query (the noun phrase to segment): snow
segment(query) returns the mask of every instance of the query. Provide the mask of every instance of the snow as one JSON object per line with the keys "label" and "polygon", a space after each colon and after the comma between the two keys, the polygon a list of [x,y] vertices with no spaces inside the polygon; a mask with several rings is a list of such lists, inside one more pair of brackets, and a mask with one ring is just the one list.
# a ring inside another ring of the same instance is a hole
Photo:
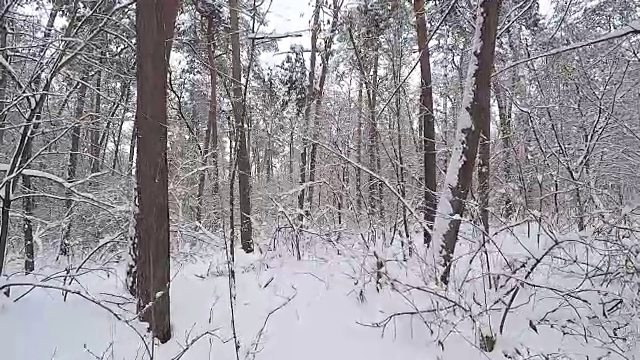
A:
{"label": "snow", "polygon": [[[467,72],[467,76],[462,101],[462,108],[457,122],[456,137],[450,160],[448,166],[442,192],[439,197],[433,231],[432,241],[429,251],[428,259],[432,260],[437,265],[445,234],[449,228],[452,220],[453,210],[451,203],[455,197],[452,191],[458,182],[459,173],[465,160],[463,152],[466,144],[467,131],[473,131],[474,126],[470,112],[471,107],[475,93],[475,76],[478,66],[478,59],[482,46],[481,31],[485,16],[483,8],[478,5],[476,19],[475,32],[472,39],[471,54]],[[437,269],[437,277],[442,271],[442,269]]]}
{"label": "snow", "polygon": [[494,77],[516,66],[538,59],[555,55],[577,49],[624,37],[634,34],[640,33],[640,20],[636,20],[626,26],[603,35],[592,40],[587,40],[556,48],[546,52],[539,54],[508,64],[493,74]]}
{"label": "snow", "polygon": [[[333,244],[305,244],[306,259],[297,262],[284,247],[261,254],[246,254],[236,250],[235,268],[236,284],[235,320],[241,359],[427,359],[506,359],[505,354],[523,353],[566,354],[572,358],[598,358],[609,351],[596,341],[585,343],[580,337],[564,336],[541,320],[545,317],[558,324],[567,319],[597,335],[599,325],[625,320],[638,327],[639,321],[626,315],[602,317],[577,300],[574,305],[579,316],[558,300],[561,296],[544,288],[556,286],[575,287],[570,293],[590,301],[596,310],[600,309],[596,294],[580,291],[580,279],[560,276],[549,267],[557,258],[542,263],[534,274],[523,281],[543,288],[521,286],[512,310],[506,318],[506,332],[497,335],[496,351],[482,354],[477,347],[478,328],[497,334],[502,313],[501,300],[509,298],[508,291],[516,282],[509,282],[500,259],[529,266],[559,241],[575,241],[570,235],[553,239],[543,236],[540,242],[532,241],[537,234],[526,237],[527,227],[522,225],[493,238],[501,251],[492,255],[492,269],[503,274],[500,290],[487,291],[477,275],[480,271],[477,261],[468,261],[476,246],[469,228],[464,228],[459,248],[461,259],[455,267],[450,287],[446,290],[426,284],[418,256],[402,262],[398,241],[392,246],[378,246],[374,253],[362,244],[359,236],[342,237]],[[3,350],[3,359],[20,360],[43,359],[148,359],[147,346],[157,360],[190,359],[235,359],[235,354],[230,323],[228,271],[222,239],[194,231],[184,234],[173,254],[171,296],[173,338],[166,344],[152,346],[144,324],[138,322],[134,312],[135,302],[126,292],[123,263],[106,265],[97,259],[86,264],[75,276],[54,264],[38,269],[35,275],[14,275],[0,282],[0,289],[6,283],[26,285],[12,288],[10,299],[0,294],[0,346]],[[384,264],[378,292],[376,283],[378,260]],[[631,346],[640,339],[625,328],[622,335],[628,336]],[[583,254],[579,247],[573,247],[575,254],[597,259],[597,254]],[[612,285],[595,289],[601,292],[616,292],[616,286]],[[619,351],[633,359],[633,347]],[[30,283],[51,288],[31,290]],[[417,311],[420,315],[406,316],[401,313]],[[65,302],[63,291],[70,290]],[[611,353],[610,359],[623,358]],[[70,286],[68,276],[75,277]]]}
{"label": "snow", "polygon": [[[19,174],[46,179],[58,184],[64,188],[71,191],[73,194],[77,195],[82,199],[76,199],[76,201],[86,201],[98,206],[102,206],[108,208],[113,208],[114,205],[102,201],[92,194],[88,193],[80,192],[74,189],[76,186],[85,182],[90,178],[97,176],[106,174],[106,172],[97,173],[91,175],[85,179],[81,179],[72,183],[68,182],[60,177],[50,173],[38,170],[28,169],[19,170]],[[8,172],[10,169],[10,164],[0,164],[0,172]],[[2,182],[2,184],[6,182],[7,176]],[[8,175],[11,176],[15,176],[15,173]]]}
{"label": "snow", "polygon": [[[240,259],[238,275],[237,326],[240,334],[241,356],[246,359],[257,348],[256,358],[273,359],[352,359],[356,358],[387,359],[397,356],[406,359],[424,359],[424,348],[409,340],[395,341],[390,338],[380,339],[380,331],[356,324],[360,320],[373,319],[372,306],[361,307],[351,290],[352,280],[331,268],[345,270],[334,261],[324,264],[313,261],[298,261],[274,259],[271,265],[260,264],[263,259]],[[120,359],[136,359],[144,353],[140,340],[134,331],[105,311],[83,299],[70,296],[65,303],[59,290],[36,290],[16,303],[4,302],[0,311],[0,342],[5,359],[90,359],[88,351],[98,354],[107,353],[107,358]],[[202,338],[181,359],[208,359],[210,352],[213,359],[234,359],[232,342],[221,343],[230,340],[228,292],[225,264],[216,264],[211,271],[207,263],[179,264],[171,287],[173,338],[171,342],[156,349],[157,359],[171,359],[182,350],[181,346],[208,331],[216,336]],[[120,301],[127,296],[121,278],[122,274],[107,276],[101,272],[81,277],[79,281],[86,290],[100,295],[100,301]],[[270,316],[259,344],[252,346],[269,312],[286,302],[291,302]],[[12,290],[12,300],[25,290]],[[144,332],[143,324],[134,324],[138,332]],[[385,296],[381,296],[372,305],[383,301]],[[13,278],[12,282],[28,280]],[[122,318],[134,318],[130,315]]]}

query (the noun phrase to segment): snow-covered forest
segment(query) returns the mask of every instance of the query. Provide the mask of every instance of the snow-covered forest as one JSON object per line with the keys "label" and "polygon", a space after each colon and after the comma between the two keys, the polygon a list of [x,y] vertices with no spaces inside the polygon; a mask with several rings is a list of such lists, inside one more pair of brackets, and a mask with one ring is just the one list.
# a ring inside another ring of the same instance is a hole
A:
{"label": "snow-covered forest", "polygon": [[0,359],[14,360],[387,359],[640,359],[640,89],[640,1],[627,0],[0,0]]}

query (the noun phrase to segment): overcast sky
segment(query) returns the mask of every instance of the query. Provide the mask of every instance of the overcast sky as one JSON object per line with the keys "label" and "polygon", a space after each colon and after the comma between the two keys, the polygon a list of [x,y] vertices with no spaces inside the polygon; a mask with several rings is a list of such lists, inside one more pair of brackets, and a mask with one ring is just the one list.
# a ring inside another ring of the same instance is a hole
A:
{"label": "overcast sky", "polygon": [[[261,32],[280,34],[304,31],[302,37],[288,38],[278,40],[279,52],[289,51],[291,44],[301,44],[306,48],[310,48],[310,34],[309,27],[312,14],[312,6],[310,2],[315,0],[272,0],[271,7],[267,17],[269,25]],[[276,54],[263,54],[261,57],[263,64],[269,66],[278,64],[282,61],[284,54]],[[548,15],[551,5],[551,0],[539,0],[541,14]]]}
{"label": "overcast sky", "polygon": [[[306,48],[310,47],[310,37],[309,24],[311,16],[311,7],[308,0],[272,0],[271,8],[267,16],[268,26],[260,32],[274,33],[279,34],[297,32],[302,32],[303,37],[287,38],[278,40],[278,44],[279,52],[288,51],[293,43],[302,45]],[[262,63],[268,66],[279,64],[283,59],[284,54],[277,55],[277,54],[263,54],[261,57]]]}

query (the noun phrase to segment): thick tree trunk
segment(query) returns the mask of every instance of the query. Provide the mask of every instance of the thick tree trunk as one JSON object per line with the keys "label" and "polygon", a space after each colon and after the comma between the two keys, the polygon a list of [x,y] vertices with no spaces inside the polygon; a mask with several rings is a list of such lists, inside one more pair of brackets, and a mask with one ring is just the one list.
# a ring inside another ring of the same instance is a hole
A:
{"label": "thick tree trunk", "polygon": [[458,119],[456,143],[452,153],[448,168],[442,196],[438,204],[438,216],[434,225],[433,243],[429,250],[429,259],[433,258],[436,263],[436,275],[443,284],[448,284],[454,254],[466,198],[471,185],[481,129],[488,127],[490,123],[490,84],[493,65],[500,0],[482,0],[477,9],[476,18],[476,28],[472,43],[471,56],[462,105],[463,109]]}
{"label": "thick tree trunk", "polygon": [[137,246],[137,277],[138,311],[144,311],[141,318],[149,323],[153,334],[163,343],[171,338],[169,295],[170,269],[170,260],[167,149],[167,112],[166,108],[167,70],[175,19],[178,8],[177,0],[139,0],[136,7],[137,49],[137,109],[136,114],[138,150],[136,160],[136,188],[138,200],[138,210],[135,217],[135,231]]}
{"label": "thick tree trunk", "polygon": [[232,76],[233,108],[236,125],[236,133],[238,141],[237,148],[239,195],[241,227],[241,243],[243,250],[247,253],[253,252],[251,207],[251,165],[249,157],[248,144],[247,138],[248,132],[246,124],[246,115],[241,86],[242,68],[240,53],[239,22],[239,10],[238,0],[229,0],[231,41],[232,53]]}
{"label": "thick tree trunk", "polygon": [[427,40],[427,24],[425,18],[425,0],[414,0],[414,10],[416,18],[416,26],[417,32],[418,48],[420,55],[421,84],[420,107],[420,121],[422,132],[422,145],[424,188],[424,219],[428,227],[423,231],[423,240],[425,244],[429,244],[431,240],[430,230],[432,230],[435,217],[435,212],[436,170],[435,133],[435,125],[433,109],[433,100],[430,59],[430,55]]}

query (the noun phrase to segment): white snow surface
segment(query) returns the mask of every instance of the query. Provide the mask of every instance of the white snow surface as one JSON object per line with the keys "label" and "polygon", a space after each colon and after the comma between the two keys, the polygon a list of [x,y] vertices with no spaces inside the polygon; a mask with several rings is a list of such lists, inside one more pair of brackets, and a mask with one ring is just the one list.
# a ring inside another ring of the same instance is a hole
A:
{"label": "white snow surface", "polygon": [[[363,246],[359,236],[343,236],[329,242],[303,241],[304,260],[296,261],[288,251],[284,239],[279,239],[278,248],[247,256],[238,249],[235,267],[237,278],[236,326],[240,345],[240,359],[343,359],[347,360],[362,359],[538,359],[537,353],[551,354],[550,359],[582,359],[609,355],[603,359],[634,359],[633,347],[639,340],[636,334],[622,330],[619,334],[628,338],[627,347],[614,354],[596,341],[584,342],[581,334],[563,336],[559,330],[541,323],[541,318],[571,328],[576,324],[597,336],[596,325],[628,317],[632,327],[640,325],[640,321],[624,312],[604,318],[575,300],[576,312],[565,305],[550,313],[559,303],[556,292],[522,287],[507,321],[505,334],[497,335],[496,349],[488,354],[477,349],[477,327],[498,333],[502,306],[496,306],[497,311],[487,311],[487,305],[506,299],[515,282],[502,277],[500,289],[486,292],[478,275],[480,271],[478,256],[472,261],[478,241],[466,226],[456,254],[458,258],[448,291],[432,287],[424,272],[423,248],[417,245],[413,257],[401,262],[399,240],[392,245]],[[151,346],[149,337],[145,333],[146,325],[135,320],[135,306],[124,285],[124,263],[104,263],[99,256],[85,264],[71,285],[63,285],[64,270],[52,261],[38,260],[43,264],[34,275],[13,275],[0,279],[0,284],[35,283],[72,289],[84,295],[68,294],[65,300],[60,289],[36,289],[23,296],[31,287],[13,287],[9,299],[0,293],[0,346],[3,360],[149,359],[143,339],[157,360],[200,359],[235,359],[230,321],[228,280],[222,240],[209,238],[196,239],[183,237],[173,243],[171,298],[173,338],[166,344]],[[494,239],[501,252],[491,251],[493,272],[503,272],[501,260],[530,264],[556,242],[543,235],[539,241],[535,232],[528,237],[526,225],[503,232]],[[549,266],[560,259],[550,257],[527,281],[541,286],[580,287],[580,279],[556,273]],[[366,326],[382,321],[393,313],[423,311],[421,315],[394,317],[385,328]],[[384,263],[380,291],[376,290],[376,257],[373,250]],[[596,310],[600,308],[592,293],[574,290],[575,294],[592,302]],[[263,242],[256,247],[263,250],[271,244]],[[530,322],[537,324],[537,333],[532,330]],[[615,286],[609,285],[604,291],[615,291]],[[592,253],[588,257],[597,261],[597,255]]]}

